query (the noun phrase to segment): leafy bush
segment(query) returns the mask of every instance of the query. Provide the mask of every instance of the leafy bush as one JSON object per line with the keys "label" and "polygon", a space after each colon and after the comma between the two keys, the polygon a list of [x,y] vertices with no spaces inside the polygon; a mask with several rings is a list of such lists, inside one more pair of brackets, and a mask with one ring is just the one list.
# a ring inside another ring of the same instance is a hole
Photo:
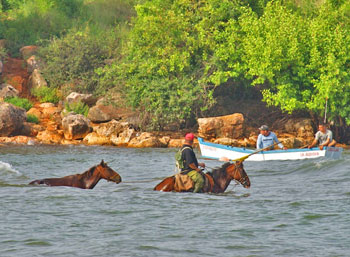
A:
{"label": "leafy bush", "polygon": [[73,112],[77,114],[81,114],[85,116],[87,116],[89,111],[89,106],[84,103],[80,101],[78,102],[72,103],[70,104],[66,103],[65,106],[65,110],[66,108],[67,112]]}
{"label": "leafy bush", "polygon": [[104,65],[104,59],[106,59],[107,55],[99,41],[94,40],[90,36],[88,27],[84,32],[73,30],[64,37],[60,39],[58,38],[53,39],[50,44],[39,51],[39,55],[45,64],[42,70],[43,75],[50,85],[52,87],[58,87],[64,84],[72,84],[75,88],[71,89],[75,91],[86,92],[94,92],[97,84],[97,79],[95,79],[95,69]]}
{"label": "leafy bush", "polygon": [[34,96],[38,98],[41,103],[48,102],[54,103],[54,104],[58,103],[60,99],[58,95],[58,91],[56,88],[46,87],[41,87],[33,89],[31,91]]}
{"label": "leafy bush", "polygon": [[32,114],[27,114],[27,122],[38,124],[39,122],[39,121],[38,117]]}
{"label": "leafy bush", "polygon": [[27,112],[31,107],[32,109],[33,104],[27,99],[26,98],[14,97],[9,97],[4,99],[5,102],[10,103],[18,107],[25,109]]}

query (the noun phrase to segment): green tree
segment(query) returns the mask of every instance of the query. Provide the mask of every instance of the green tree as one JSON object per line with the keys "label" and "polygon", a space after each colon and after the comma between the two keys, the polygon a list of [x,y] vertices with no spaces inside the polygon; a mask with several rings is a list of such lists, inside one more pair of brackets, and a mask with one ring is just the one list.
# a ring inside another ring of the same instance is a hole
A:
{"label": "green tree", "polygon": [[168,1],[146,1],[141,5],[136,6],[137,15],[129,39],[125,45],[125,57],[121,63],[114,64],[105,70],[105,76],[111,79],[113,73],[117,74],[114,84],[120,85],[118,89],[124,93],[132,106],[140,110],[149,117],[154,128],[160,128],[169,123],[176,122],[180,124],[189,119],[200,116],[202,112],[208,109],[214,103],[213,94],[215,87],[226,81],[231,77],[238,77],[240,73],[239,53],[239,35],[235,32],[239,30],[237,20],[241,13],[242,6],[241,1],[224,1],[214,0],[203,2],[197,2],[186,0]]}
{"label": "green tree", "polygon": [[289,112],[296,110],[309,110],[320,115],[324,112],[325,98],[329,99],[331,118],[342,117],[350,124],[348,103],[349,95],[349,76],[347,72],[350,57],[349,46],[349,35],[350,22],[348,13],[349,7],[348,3],[338,8],[327,2],[320,7],[316,16],[306,19],[299,14],[288,9],[277,1],[267,5],[264,14],[260,17],[249,15],[241,20],[242,28],[246,34],[243,45],[245,54],[243,59],[247,69],[246,76],[252,80],[252,84],[258,86],[262,89],[264,99],[268,104],[278,106],[283,110]]}

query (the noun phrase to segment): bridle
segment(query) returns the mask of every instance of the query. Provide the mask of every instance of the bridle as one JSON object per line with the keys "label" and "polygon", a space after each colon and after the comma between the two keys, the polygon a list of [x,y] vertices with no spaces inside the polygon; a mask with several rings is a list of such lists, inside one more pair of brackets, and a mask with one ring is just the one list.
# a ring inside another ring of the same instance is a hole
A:
{"label": "bridle", "polygon": [[[247,175],[243,176],[241,169],[240,170],[236,162],[232,164],[236,165],[235,166],[235,170],[233,176],[233,180],[237,181],[238,182],[244,186],[245,187],[246,187],[248,182],[247,180],[248,176]],[[238,180],[234,178],[236,174],[236,172],[239,172],[240,178],[239,180]]]}

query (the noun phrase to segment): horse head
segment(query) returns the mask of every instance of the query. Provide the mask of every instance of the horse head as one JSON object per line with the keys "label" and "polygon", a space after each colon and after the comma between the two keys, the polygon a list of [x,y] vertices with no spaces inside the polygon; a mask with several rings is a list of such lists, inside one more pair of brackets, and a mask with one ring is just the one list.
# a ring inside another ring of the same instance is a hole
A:
{"label": "horse head", "polygon": [[250,181],[248,176],[246,172],[243,167],[243,162],[241,161],[235,161],[237,162],[233,163],[226,168],[226,172],[230,175],[232,179],[237,181],[245,188],[249,188],[250,186]]}
{"label": "horse head", "polygon": [[122,180],[120,175],[111,168],[102,160],[100,164],[96,166],[96,168],[99,172],[102,178],[108,181],[111,181],[117,183],[117,184],[121,182]]}

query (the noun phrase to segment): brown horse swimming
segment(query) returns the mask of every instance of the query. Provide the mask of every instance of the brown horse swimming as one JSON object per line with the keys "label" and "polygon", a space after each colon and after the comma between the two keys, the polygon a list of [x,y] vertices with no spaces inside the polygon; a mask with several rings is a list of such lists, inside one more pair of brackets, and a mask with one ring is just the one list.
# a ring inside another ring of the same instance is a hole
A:
{"label": "brown horse swimming", "polygon": [[93,189],[99,181],[101,179],[103,179],[117,183],[117,184],[121,182],[121,178],[119,174],[112,169],[102,160],[100,164],[94,166],[87,171],[81,174],[70,175],[60,178],[48,178],[40,180],[35,180],[29,183],[30,185],[37,184],[45,184],[51,186],[65,186],[76,187],[84,189]]}
{"label": "brown horse swimming", "polygon": [[[205,184],[201,191],[204,193],[209,193],[207,192],[218,193],[223,193],[227,188],[231,181],[234,180],[238,181],[243,187],[248,188],[250,187],[250,181],[248,176],[243,167],[243,163],[241,161],[237,161],[234,163],[229,163],[231,162],[226,163],[219,168],[213,169],[212,171],[205,174]],[[168,192],[172,191],[181,192],[192,192],[193,188],[186,190],[178,190],[175,185],[176,176],[172,176],[167,178],[166,178],[153,189],[155,190]]]}

